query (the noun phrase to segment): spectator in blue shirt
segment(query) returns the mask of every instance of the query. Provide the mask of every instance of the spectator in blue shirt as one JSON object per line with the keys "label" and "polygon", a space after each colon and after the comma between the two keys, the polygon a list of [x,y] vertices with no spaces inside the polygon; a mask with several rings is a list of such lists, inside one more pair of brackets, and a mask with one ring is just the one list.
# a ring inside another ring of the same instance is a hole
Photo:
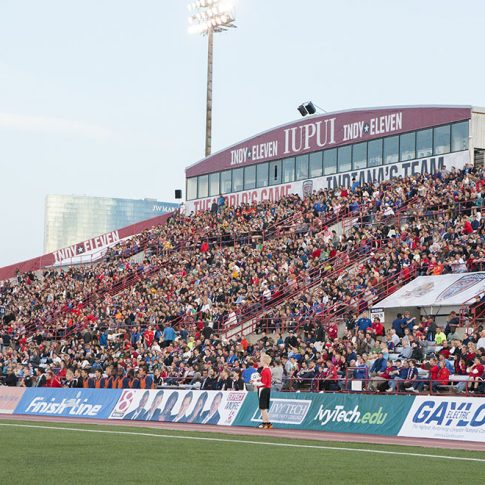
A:
{"label": "spectator in blue shirt", "polygon": [[408,328],[411,334],[413,334],[414,327],[416,324],[416,318],[411,316],[410,311],[406,311],[403,319],[404,321],[404,325],[402,325],[403,329],[403,333],[405,328]]}
{"label": "spectator in blue shirt", "polygon": [[166,326],[163,332],[163,338],[165,346],[169,346],[176,338],[176,333],[174,329],[170,326]]}
{"label": "spectator in blue shirt", "polygon": [[314,207],[314,209],[319,215],[322,211],[323,213],[324,208],[321,202],[316,202],[313,207]]}
{"label": "spectator in blue shirt", "polygon": [[221,193],[218,198],[217,203],[220,211],[224,207],[225,203],[225,198],[224,198]]}
{"label": "spectator in blue shirt", "polygon": [[389,388],[386,392],[391,393],[389,392],[401,391],[401,384],[406,380],[408,381],[412,379],[417,375],[417,369],[410,366],[407,360],[404,360],[402,365],[399,369],[398,373],[393,380],[389,382]]}
{"label": "spectator in blue shirt", "polygon": [[357,360],[355,366],[354,374],[354,378],[357,379],[363,380],[368,379],[368,368],[366,364],[363,359],[359,356],[358,355]]}
{"label": "spectator in blue shirt", "polygon": [[392,327],[395,331],[398,337],[402,338],[403,336],[404,338],[404,331],[401,325],[403,320],[402,315],[401,313],[398,313],[396,319],[394,319],[392,323]]}
{"label": "spectator in blue shirt", "polygon": [[257,368],[254,367],[254,365],[252,365],[249,363],[248,362],[248,367],[242,371],[242,377],[244,381],[246,384],[250,383],[251,377],[253,373],[257,372]]}
{"label": "spectator in blue shirt", "polygon": [[368,329],[372,327],[372,323],[371,320],[368,315],[368,312],[364,312],[361,316],[357,321],[356,323],[359,330],[363,331],[365,333]]}
{"label": "spectator in blue shirt", "polygon": [[439,360],[438,364],[443,361],[445,362],[445,365],[448,370],[453,374],[455,373],[455,369],[453,364],[450,360],[446,359],[445,355],[444,354],[440,354],[439,356]]}
{"label": "spectator in blue shirt", "polygon": [[109,331],[105,330],[101,333],[99,340],[100,346],[103,347],[107,347],[108,343],[108,332]]}
{"label": "spectator in blue shirt", "polygon": [[131,338],[131,342],[132,346],[136,348],[137,345],[141,338],[141,334],[139,330],[139,328],[137,328],[132,334]]}
{"label": "spectator in blue shirt", "polygon": [[358,212],[360,208],[359,203],[356,201],[354,201],[350,203],[349,208],[351,212]]}
{"label": "spectator in blue shirt", "polygon": [[379,351],[378,356],[378,358],[376,359],[372,365],[370,371],[372,376],[375,373],[383,372],[386,370],[387,366],[387,361],[384,357],[383,353]]}
{"label": "spectator in blue shirt", "polygon": [[356,192],[357,188],[360,186],[360,182],[356,180],[355,176],[354,178],[352,178],[351,190],[353,193]]}

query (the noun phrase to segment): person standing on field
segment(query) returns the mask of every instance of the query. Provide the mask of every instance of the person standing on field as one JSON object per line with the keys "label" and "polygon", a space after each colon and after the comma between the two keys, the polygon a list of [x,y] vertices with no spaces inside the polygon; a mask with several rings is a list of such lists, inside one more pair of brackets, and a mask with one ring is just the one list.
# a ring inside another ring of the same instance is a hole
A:
{"label": "person standing on field", "polygon": [[272,383],[272,374],[269,366],[272,360],[270,356],[266,354],[263,354],[260,359],[260,363],[263,368],[261,372],[261,379],[254,384],[258,387],[259,403],[259,409],[261,410],[262,422],[258,427],[265,429],[271,429],[272,425],[269,418],[270,399],[270,395]]}

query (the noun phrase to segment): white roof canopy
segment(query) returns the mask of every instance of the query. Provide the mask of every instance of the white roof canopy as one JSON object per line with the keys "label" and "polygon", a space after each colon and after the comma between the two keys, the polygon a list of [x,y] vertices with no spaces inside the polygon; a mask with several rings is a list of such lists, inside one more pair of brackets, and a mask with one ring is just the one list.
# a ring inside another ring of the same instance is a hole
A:
{"label": "white roof canopy", "polygon": [[476,273],[469,273],[451,274],[436,276],[420,276],[380,302],[372,306],[376,308],[389,308],[410,307],[417,306],[421,307],[426,306],[460,306],[479,294],[485,291],[485,272],[478,272]]}

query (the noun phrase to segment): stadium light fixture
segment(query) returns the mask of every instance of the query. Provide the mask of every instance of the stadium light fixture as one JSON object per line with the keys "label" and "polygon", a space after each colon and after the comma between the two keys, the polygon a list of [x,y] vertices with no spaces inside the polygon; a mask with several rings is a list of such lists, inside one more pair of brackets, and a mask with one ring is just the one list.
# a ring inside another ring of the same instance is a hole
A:
{"label": "stadium light fixture", "polygon": [[236,28],[235,21],[235,0],[198,0],[188,4],[188,9],[190,13],[188,20],[188,32],[192,34],[198,34],[207,35],[208,39],[208,58],[207,81],[206,125],[205,156],[209,156],[211,152],[212,112],[212,88],[213,66],[213,34],[226,31],[231,28]]}

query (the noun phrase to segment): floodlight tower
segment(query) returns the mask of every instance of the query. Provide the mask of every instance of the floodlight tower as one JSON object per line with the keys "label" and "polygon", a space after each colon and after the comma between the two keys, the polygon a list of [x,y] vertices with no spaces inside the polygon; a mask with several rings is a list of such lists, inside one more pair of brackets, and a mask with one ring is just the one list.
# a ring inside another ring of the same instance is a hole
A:
{"label": "floodlight tower", "polygon": [[234,0],[198,0],[188,5],[190,15],[188,19],[189,23],[189,33],[196,33],[208,36],[208,56],[207,79],[206,125],[205,156],[209,156],[211,152],[212,112],[212,88],[213,66],[213,34],[225,31],[231,28],[235,28]]}

